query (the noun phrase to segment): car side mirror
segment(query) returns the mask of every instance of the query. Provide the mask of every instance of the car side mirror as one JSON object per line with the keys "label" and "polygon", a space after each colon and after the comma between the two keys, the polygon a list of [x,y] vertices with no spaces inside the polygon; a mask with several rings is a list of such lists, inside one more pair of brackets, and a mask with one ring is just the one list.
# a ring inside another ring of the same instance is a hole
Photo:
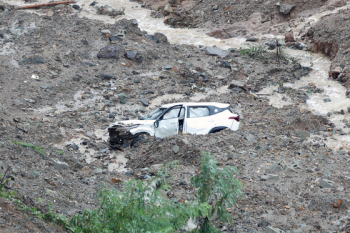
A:
{"label": "car side mirror", "polygon": [[157,128],[159,127],[159,121],[157,119],[154,123],[154,127]]}

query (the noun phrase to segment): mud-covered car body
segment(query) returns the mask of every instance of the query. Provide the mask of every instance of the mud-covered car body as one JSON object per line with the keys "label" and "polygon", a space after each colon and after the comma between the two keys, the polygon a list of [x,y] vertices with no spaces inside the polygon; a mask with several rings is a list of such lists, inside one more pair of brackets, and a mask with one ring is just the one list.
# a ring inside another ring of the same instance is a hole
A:
{"label": "mud-covered car body", "polygon": [[228,128],[232,130],[238,130],[240,122],[239,115],[233,113],[230,108],[229,104],[209,102],[203,102],[201,103],[176,103],[163,105],[144,117],[139,120],[135,120],[119,121],[112,124],[108,127],[110,145],[115,148],[121,148],[134,145],[138,141],[142,139],[142,135],[149,135],[161,138],[181,133],[186,134],[206,134],[216,132]]}

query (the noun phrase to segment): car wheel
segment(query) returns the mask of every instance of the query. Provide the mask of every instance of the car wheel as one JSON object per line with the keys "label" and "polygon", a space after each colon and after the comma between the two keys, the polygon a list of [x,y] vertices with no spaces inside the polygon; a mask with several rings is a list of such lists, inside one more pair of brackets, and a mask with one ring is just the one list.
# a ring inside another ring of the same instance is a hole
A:
{"label": "car wheel", "polygon": [[133,140],[131,144],[131,147],[135,147],[136,148],[143,144],[147,144],[150,140],[150,135],[147,133],[141,133],[138,137]]}

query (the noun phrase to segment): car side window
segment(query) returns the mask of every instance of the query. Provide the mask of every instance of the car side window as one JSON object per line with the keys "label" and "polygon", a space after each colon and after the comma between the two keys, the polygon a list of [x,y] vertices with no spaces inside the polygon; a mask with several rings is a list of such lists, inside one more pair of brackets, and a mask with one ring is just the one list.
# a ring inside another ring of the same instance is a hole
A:
{"label": "car side window", "polygon": [[180,107],[178,107],[171,109],[171,110],[164,114],[162,119],[165,120],[169,119],[178,118],[179,113],[180,109]]}
{"label": "car side window", "polygon": [[205,117],[210,115],[210,111],[209,110],[207,107],[189,107],[189,115],[188,117],[190,118]]}

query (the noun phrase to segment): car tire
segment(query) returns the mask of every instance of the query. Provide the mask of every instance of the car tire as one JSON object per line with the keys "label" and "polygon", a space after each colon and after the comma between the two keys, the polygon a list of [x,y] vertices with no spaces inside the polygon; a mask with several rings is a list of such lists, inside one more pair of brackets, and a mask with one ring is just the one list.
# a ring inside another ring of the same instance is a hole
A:
{"label": "car tire", "polygon": [[140,135],[132,141],[131,145],[129,146],[131,147],[135,147],[135,148],[141,145],[142,144],[147,144],[150,140],[150,135],[147,133],[140,133]]}

